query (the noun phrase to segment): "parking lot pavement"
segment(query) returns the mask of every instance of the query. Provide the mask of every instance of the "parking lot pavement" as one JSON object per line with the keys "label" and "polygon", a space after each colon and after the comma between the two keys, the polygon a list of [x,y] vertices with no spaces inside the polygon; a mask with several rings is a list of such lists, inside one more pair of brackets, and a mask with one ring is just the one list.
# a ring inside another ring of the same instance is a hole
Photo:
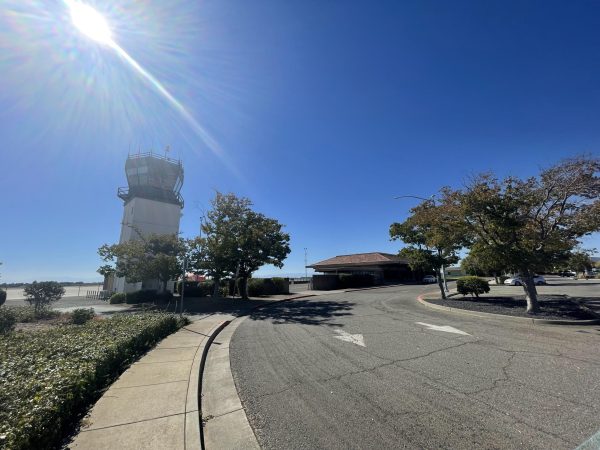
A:
{"label": "parking lot pavement", "polygon": [[[399,286],[382,289],[326,295],[282,303],[256,311],[243,321],[234,334],[230,346],[231,369],[244,409],[262,448],[328,448],[332,449],[371,448],[537,448],[572,449],[596,433],[600,425],[600,393],[597,380],[600,373],[600,327],[534,326],[530,324],[454,314],[432,310],[417,303],[414,297],[434,287]],[[556,284],[539,289],[591,296],[599,284],[556,280]]]}

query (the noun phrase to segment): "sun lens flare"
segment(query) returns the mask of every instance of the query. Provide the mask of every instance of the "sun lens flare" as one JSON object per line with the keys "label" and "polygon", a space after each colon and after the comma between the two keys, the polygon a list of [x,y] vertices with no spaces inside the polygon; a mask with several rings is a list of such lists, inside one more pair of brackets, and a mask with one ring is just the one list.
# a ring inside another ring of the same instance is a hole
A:
{"label": "sun lens flare", "polygon": [[210,149],[222,159],[225,159],[218,144],[183,105],[164,85],[117,43],[113,37],[111,29],[106,19],[96,10],[91,6],[79,0],[63,0],[68,8],[73,26],[88,38],[111,49],[142,79],[155,89],[181,116]]}
{"label": "sun lens flare", "polygon": [[70,0],[66,2],[69,7],[72,22],[79,31],[89,38],[101,44],[110,46],[114,45],[112,33],[108,24],[104,17],[89,5],[74,0]]}

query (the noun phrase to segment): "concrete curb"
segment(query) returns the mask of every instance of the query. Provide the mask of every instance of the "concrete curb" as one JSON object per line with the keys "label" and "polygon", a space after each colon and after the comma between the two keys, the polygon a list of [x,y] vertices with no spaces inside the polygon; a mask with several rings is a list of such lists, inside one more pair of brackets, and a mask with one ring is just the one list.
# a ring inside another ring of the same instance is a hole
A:
{"label": "concrete curb", "polygon": [[593,325],[600,324],[600,319],[578,320],[540,319],[523,317],[511,316],[500,314],[489,313],[474,311],[434,304],[427,301],[422,297],[427,294],[422,294],[417,297],[418,302],[430,308],[454,313],[478,317],[489,318],[495,318],[499,320],[504,320],[518,322],[529,322],[533,325],[537,324],[558,325]]}
{"label": "concrete curb", "polygon": [[[191,369],[188,390],[187,403],[194,402],[196,407],[195,409],[191,404],[189,409],[197,411],[193,421],[193,427],[189,431],[186,426],[185,443],[185,448],[200,448],[204,449],[204,444],[203,429],[201,421],[202,417],[202,405],[201,401],[202,391],[202,375],[204,371],[207,356],[210,346],[216,337],[231,321],[227,320],[222,322],[211,330],[208,334],[208,338],[202,344],[203,347],[199,357],[197,352]],[[188,425],[187,419],[185,424]],[[186,410],[188,405],[186,403]]]}
{"label": "concrete curb", "polygon": [[231,369],[229,349],[231,340],[237,328],[249,316],[243,316],[233,320],[221,335],[217,339],[219,346],[211,346],[207,358],[208,363],[202,377],[203,388],[202,401],[202,449],[261,449],[247,417],[237,390]]}

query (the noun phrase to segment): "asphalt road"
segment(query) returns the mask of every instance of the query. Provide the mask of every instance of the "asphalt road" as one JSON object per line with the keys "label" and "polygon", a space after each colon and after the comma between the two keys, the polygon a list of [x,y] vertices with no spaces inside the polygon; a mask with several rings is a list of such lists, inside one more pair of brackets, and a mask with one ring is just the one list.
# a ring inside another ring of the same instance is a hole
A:
{"label": "asphalt road", "polygon": [[[477,318],[432,310],[415,302],[415,296],[434,287],[420,286],[397,287],[323,296],[288,302],[260,310],[240,324],[231,342],[230,355],[234,378],[247,415],[261,445],[264,449],[465,448],[515,448],[572,449],[597,432],[600,426],[600,327],[575,327],[536,325]],[[429,325],[450,326],[469,335],[430,329]]]}

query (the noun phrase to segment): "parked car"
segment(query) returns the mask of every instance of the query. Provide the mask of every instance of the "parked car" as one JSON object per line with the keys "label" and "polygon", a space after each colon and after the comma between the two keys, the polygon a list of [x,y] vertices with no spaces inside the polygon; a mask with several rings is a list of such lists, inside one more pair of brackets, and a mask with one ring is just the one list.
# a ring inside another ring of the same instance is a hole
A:
{"label": "parked car", "polygon": [[[504,281],[505,286],[506,285],[515,286],[521,286],[524,284],[521,278],[519,277],[512,277],[514,278],[509,278]],[[533,280],[535,285],[546,285],[547,283],[544,277],[542,276],[536,275],[538,276],[534,276]]]}
{"label": "parked car", "polygon": [[559,271],[559,276],[564,277],[575,277],[576,275],[576,273],[572,271],[561,271],[560,273]]}
{"label": "parked car", "polygon": [[437,282],[437,278],[433,275],[427,275],[423,278],[422,282],[425,283],[435,283]]}

